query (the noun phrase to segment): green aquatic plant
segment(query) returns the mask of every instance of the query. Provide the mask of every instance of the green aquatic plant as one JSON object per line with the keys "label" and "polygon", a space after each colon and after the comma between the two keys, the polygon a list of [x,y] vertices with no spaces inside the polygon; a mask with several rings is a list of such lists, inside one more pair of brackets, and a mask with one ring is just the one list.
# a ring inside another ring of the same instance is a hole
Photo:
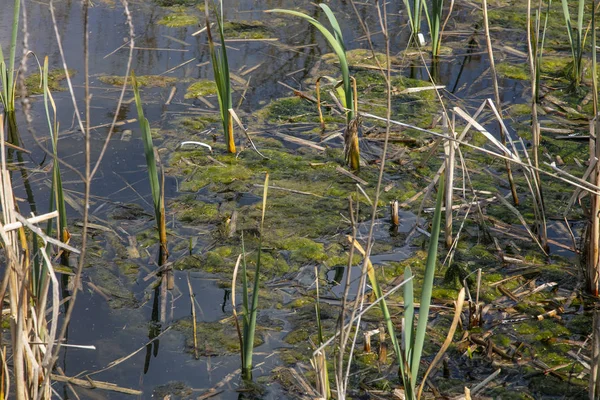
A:
{"label": "green aquatic plant", "polygon": [[422,10],[425,9],[426,11],[426,7],[423,0],[403,0],[405,6],[409,17],[409,25],[411,29],[411,35],[414,40],[419,40],[417,39],[419,32],[420,34],[421,16]]}
{"label": "green aquatic plant", "polygon": [[230,74],[224,35],[223,6],[222,0],[219,1],[220,5],[220,11],[215,9],[221,49],[217,52],[210,27],[208,0],[205,0],[206,27],[211,58],[211,62],[213,67],[214,78],[217,88],[217,93],[227,149],[228,153],[236,153],[236,148],[233,133],[233,117],[230,110],[233,108]]}
{"label": "green aquatic plant", "polygon": [[579,87],[583,73],[583,56],[585,41],[583,21],[585,6],[585,0],[578,0],[577,5],[577,10],[578,8],[575,30],[573,27],[570,14],[568,0],[562,0],[562,7],[572,55],[572,60],[573,66],[571,74],[572,83],[576,91]]}
{"label": "green aquatic plant", "polygon": [[[53,160],[52,171],[51,192],[49,210],[58,210],[57,230],[56,228],[58,239],[64,243],[68,243],[70,238],[70,234],[67,227],[67,215],[58,155],[58,136],[59,128],[56,105],[50,90],[49,81],[49,74],[48,57],[45,57],[42,72],[42,86],[45,110],[52,147],[52,152]],[[39,296],[42,292],[44,287],[47,283],[48,276],[43,259],[39,258],[33,262],[33,271],[32,286],[35,293]],[[46,232],[47,236],[52,236],[53,230],[53,219],[49,219],[47,223]],[[65,266],[68,262],[69,251],[63,251],[61,261]],[[38,255],[38,245],[37,241],[33,241],[33,253]],[[49,246],[47,246],[46,251],[50,256]]]}
{"label": "green aquatic plant", "polygon": [[[406,398],[410,400],[417,399],[417,380],[425,341],[428,317],[433,290],[433,284],[437,261],[438,242],[441,228],[442,202],[444,195],[444,175],[441,175],[439,184],[435,210],[432,224],[432,228],[422,288],[418,324],[414,328],[415,310],[413,275],[411,269],[407,267],[404,274],[404,329],[401,342],[399,342],[395,332],[394,324],[386,302],[384,293],[378,282],[371,262],[367,259],[367,275],[382,312],[399,365],[399,375],[404,385]],[[354,240],[354,247],[365,257],[365,250]]]}
{"label": "green aquatic plant", "polygon": [[360,157],[358,145],[358,121],[356,120],[357,108],[357,103],[352,85],[352,79],[350,75],[348,62],[342,32],[339,24],[331,9],[325,4],[318,5],[324,12],[331,26],[332,32],[317,20],[304,13],[292,10],[280,9],[276,9],[268,10],[267,12],[281,13],[302,18],[314,26],[322,33],[337,56],[339,62],[342,75],[342,84],[340,89],[343,93],[341,100],[342,104],[347,111],[346,115],[347,119],[347,133],[345,136],[346,160],[353,170],[358,170]]}
{"label": "green aquatic plant", "polygon": [[443,0],[431,0],[431,14],[427,11],[427,7],[425,7],[426,12],[426,16],[429,27],[432,44],[432,55],[437,56],[439,55],[441,39],[441,32],[442,26],[441,26],[443,6]]}
{"label": "green aquatic plant", "polygon": [[15,0],[14,3],[13,15],[12,32],[10,47],[9,60],[7,65],[2,50],[2,46],[0,46],[0,82],[2,86],[2,90],[0,93],[0,99],[7,114],[14,112],[15,92],[15,79],[16,73],[15,68],[16,47],[17,43],[19,19],[20,5],[20,0]]}
{"label": "green aquatic plant", "polygon": [[[249,284],[247,274],[246,254],[245,250],[244,241],[242,235],[242,253],[238,258],[234,269],[232,281],[232,292],[231,297],[235,324],[240,344],[240,351],[242,367],[242,375],[243,379],[248,381],[252,379],[252,363],[256,325],[256,320],[258,312],[259,281],[261,264],[262,241],[267,198],[269,181],[268,172],[265,177],[263,192],[262,211],[260,226],[260,237],[255,269],[254,274],[254,282],[252,296],[250,301],[248,293]],[[235,293],[237,274],[241,262],[242,268],[242,329],[240,326],[236,309]]]}
{"label": "green aquatic plant", "polygon": [[167,246],[166,221],[164,199],[164,190],[159,178],[158,161],[155,156],[155,151],[152,139],[151,131],[148,119],[144,115],[141,97],[139,91],[138,83],[134,72],[132,71],[131,76],[139,123],[142,135],[142,139],[144,146],[144,151],[147,165],[156,221],[162,253],[165,257],[168,253]]}
{"label": "green aquatic plant", "polygon": [[[438,242],[441,228],[442,203],[444,191],[444,177],[443,174],[440,178],[432,227],[422,288],[418,322],[414,329],[414,304],[413,281],[411,280],[404,286],[404,299],[405,303],[404,320],[403,354],[404,362],[400,364],[400,371],[405,387],[405,391],[409,399],[416,399],[416,386],[426,335],[428,318],[432,295],[437,259]],[[408,267],[405,271],[405,280],[409,280],[412,276],[412,270]]]}

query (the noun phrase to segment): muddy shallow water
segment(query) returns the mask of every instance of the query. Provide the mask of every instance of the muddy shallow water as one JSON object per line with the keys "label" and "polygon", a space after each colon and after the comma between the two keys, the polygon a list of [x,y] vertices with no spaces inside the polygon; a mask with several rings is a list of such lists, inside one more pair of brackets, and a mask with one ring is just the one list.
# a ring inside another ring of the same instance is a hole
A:
{"label": "muddy shallow water", "polygon": [[[293,282],[291,290],[272,277],[265,284],[273,299],[262,307],[259,322],[263,342],[256,349],[254,378],[261,384],[259,395],[238,392],[239,355],[222,341],[215,345],[215,336],[236,338],[231,318],[231,255],[213,239],[221,227],[222,208],[235,206],[247,213],[260,202],[261,192],[247,185],[239,191],[203,182],[196,187],[190,175],[166,174],[165,194],[176,208],[198,201],[213,206],[218,216],[208,221],[187,220],[175,209],[168,218],[172,244],[171,262],[191,265],[190,281],[197,305],[197,322],[211,327],[200,335],[200,356],[196,360],[190,345],[191,310],[186,271],[175,271],[175,289],[169,293],[166,324],[158,323],[157,294],[151,287],[157,249],[155,243],[145,244],[143,232],[152,231],[150,187],[137,122],[129,122],[117,127],[92,186],[92,222],[109,227],[108,231],[93,232],[94,244],[68,334],[69,344],[96,345],[96,350],[64,349],[58,364],[68,376],[88,375],[139,349],[133,356],[118,365],[89,377],[144,391],[142,398],[162,398],[170,393],[176,398],[195,398],[217,385],[220,399],[254,398],[277,399],[289,396],[272,377],[274,369],[286,364],[279,350],[303,346],[308,349],[307,341],[292,344],[284,337],[297,329],[296,302],[312,288],[312,268],[328,257],[304,253],[292,246],[272,251],[275,266],[280,258],[294,267],[282,272],[281,282]],[[311,71],[330,50],[320,34],[311,26],[261,12],[271,8],[299,8],[313,11],[316,18],[322,18],[307,1],[247,1],[226,1],[225,19],[231,21],[262,21],[268,28],[265,40],[237,40],[229,42],[229,67],[248,83],[238,110],[252,131],[270,130],[315,139],[314,124],[309,121],[306,129],[292,121],[260,121],[261,126],[252,126],[258,111],[275,99],[293,95],[277,81],[307,91],[315,77]],[[216,109],[197,99],[184,98],[189,82],[213,77],[205,34],[192,35],[202,27],[203,15],[194,5],[185,10],[199,18],[200,26],[170,27],[159,23],[174,11],[149,0],[130,2],[136,35],[133,68],[138,76],[155,75],[177,78],[165,87],[142,87],[145,112],[157,134],[156,145],[163,145],[162,160],[166,164],[179,141],[196,140],[212,143],[212,134],[184,131],[178,121],[189,116],[215,116]],[[92,97],[92,126],[102,126],[92,130],[93,154],[97,156],[113,116],[119,89],[100,77],[125,74],[127,47],[117,51],[129,38],[120,1],[100,0],[90,10],[90,81]],[[455,50],[438,64],[438,83],[446,86],[447,96],[471,109],[491,95],[487,57],[478,48],[469,50],[469,40],[484,43],[471,22],[475,11],[468,5],[457,3],[454,15],[457,21],[444,43]],[[47,145],[42,97],[31,96],[33,124],[29,126],[20,112],[19,117],[23,146],[33,151],[13,177],[22,212],[43,212],[48,202],[49,175],[39,170],[48,164],[33,135]],[[375,250],[372,260],[377,267],[401,262],[413,256],[422,246],[423,237],[412,243],[405,240],[417,225],[427,227],[411,211],[401,213],[402,226],[394,232],[389,230],[387,212],[376,224],[375,238],[383,246]],[[73,86],[81,108],[83,103],[82,24],[79,1],[55,1],[57,21],[69,68],[74,70]],[[60,68],[61,63],[47,2],[26,2],[30,49],[41,59],[48,54],[51,68]],[[73,107],[67,91],[55,92],[61,127],[60,156],[79,169],[83,162],[83,137],[73,122]],[[350,5],[344,1],[329,2],[340,19],[348,49],[367,47]],[[393,9],[389,20],[394,54],[403,55],[409,34],[403,12]],[[338,264],[322,276],[324,299],[334,305],[343,291],[338,283],[346,275]],[[74,174],[66,170],[63,180],[73,202],[69,209],[72,222],[81,221],[79,205],[82,188]],[[526,82],[502,77],[502,101],[525,103]],[[469,382],[481,380],[491,367],[464,360],[450,364],[454,379],[464,367],[473,370]],[[329,232],[316,240],[322,248],[348,232],[347,221],[340,217],[338,233]],[[413,79],[428,79],[419,59],[402,70],[402,74]],[[129,398],[125,395],[75,388],[82,398]],[[370,5],[359,4],[360,16],[376,27],[376,14]],[[9,38],[11,14],[0,14],[0,37]],[[119,122],[136,118],[134,103],[127,103],[119,113]],[[554,239],[570,247],[563,228],[553,224]],[[227,260],[227,266],[213,267],[205,253]],[[365,218],[358,226],[359,240],[367,236],[369,219]],[[74,398],[66,385],[55,385],[62,398]],[[281,146],[290,152],[303,155],[301,146],[287,143]],[[293,181],[296,172],[284,169],[275,176]],[[131,238],[137,239],[138,257],[125,256],[132,246]],[[564,248],[551,248],[556,255],[574,258]],[[354,286],[361,271],[351,267],[351,281]],[[375,48],[382,49],[382,36],[373,34]],[[503,60],[523,62],[522,58],[503,53]],[[511,376],[507,381],[522,385],[521,377]],[[169,105],[164,105],[174,87],[177,91]],[[220,124],[214,124],[215,134],[221,141]],[[277,135],[267,135],[265,143],[276,141]],[[242,89],[238,88],[233,102],[240,101]],[[28,63],[28,74],[36,69],[32,60]],[[206,96],[210,103],[217,105],[215,96]],[[369,111],[371,99],[360,105]],[[338,213],[348,213],[344,202]],[[188,157],[193,160],[201,153],[195,152]],[[330,187],[323,191],[332,198]],[[306,264],[297,270],[295,263]],[[128,90],[126,100],[133,96]]]}

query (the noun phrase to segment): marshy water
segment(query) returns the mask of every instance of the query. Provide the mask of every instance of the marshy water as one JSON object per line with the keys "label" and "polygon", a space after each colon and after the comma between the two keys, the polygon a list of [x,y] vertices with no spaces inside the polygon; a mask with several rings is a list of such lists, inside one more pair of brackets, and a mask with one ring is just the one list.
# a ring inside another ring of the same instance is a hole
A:
{"label": "marshy water", "polygon": [[[234,100],[239,114],[266,161],[248,147],[237,157],[225,155],[216,95],[209,90],[197,96],[190,88],[213,78],[204,25],[204,13],[194,1],[168,7],[169,1],[131,0],[130,7],[136,34],[132,65],[137,77],[147,77],[141,89],[144,107],[165,172],[170,255],[176,287],[168,293],[166,322],[159,322],[159,291],[155,288],[158,246],[154,227],[151,193],[132,91],[127,90],[116,129],[92,185],[91,242],[82,285],[68,333],[68,344],[93,345],[96,349],[65,348],[57,364],[67,376],[87,377],[142,391],[141,398],[199,398],[215,387],[214,398],[302,398],[296,383],[284,374],[291,367],[312,379],[309,360],[314,321],[314,268],[319,268],[325,325],[332,334],[349,252],[348,196],[361,200],[358,240],[367,237],[370,218],[368,199],[356,191],[356,181],[335,169],[343,159],[341,138],[328,136],[343,128],[343,119],[329,112],[325,137],[320,134],[315,105],[295,96],[289,86],[312,95],[317,76],[338,74],[327,44],[315,28],[299,20],[262,12],[274,8],[300,9],[322,20],[318,7],[304,1],[224,1],[229,64],[234,77]],[[456,345],[442,371],[432,379],[436,393],[449,396],[479,382],[499,367],[504,371],[483,393],[484,398],[587,398],[582,363],[569,353],[583,350],[591,319],[578,299],[560,320],[536,319],[573,292],[578,268],[570,237],[559,219],[571,192],[557,182],[549,186],[547,201],[552,230],[551,262],[536,250],[517,220],[501,203],[491,202],[483,208],[501,243],[519,263],[502,263],[479,224],[467,223],[452,267],[440,269],[432,314],[432,342],[443,343],[459,281],[479,267],[484,268],[483,300],[489,308],[477,335],[493,337],[486,350]],[[478,6],[457,0],[443,40],[444,53],[435,66],[406,47],[410,34],[400,1],[389,8],[396,99],[391,118],[428,128],[437,127],[441,108],[432,90],[402,95],[403,88],[431,85],[425,65],[430,66],[444,100],[473,112],[487,98],[493,96]],[[408,265],[422,266],[430,213],[419,213],[421,199],[408,201],[428,184],[441,162],[436,152],[427,159],[434,142],[428,136],[395,130],[390,166],[385,175],[381,212],[377,219],[372,261],[388,284]],[[117,77],[126,72],[129,32],[120,1],[96,0],[89,13],[92,156],[97,158],[113,117],[119,92]],[[258,321],[260,341],[255,349],[255,390],[240,389],[240,361],[231,304],[231,277],[240,246],[239,232],[243,232],[251,250],[256,250],[264,171],[272,174],[266,219],[265,264]],[[524,30],[509,3],[499,2],[490,4],[502,99],[505,103],[510,134],[523,136],[527,145],[529,81],[519,75],[525,62]],[[15,191],[22,214],[45,212],[49,199],[49,158],[38,146],[49,146],[42,96],[30,95],[32,123],[18,112],[22,146],[32,152],[12,166]],[[54,1],[58,29],[80,108],[83,104],[82,18],[80,1]],[[47,55],[53,71],[62,65],[47,1],[26,2],[29,49],[41,59]],[[54,94],[60,122],[60,158],[81,170],[84,139],[75,122],[71,97],[64,81]],[[390,390],[400,385],[390,366],[360,354],[355,379],[356,395],[391,397]],[[384,107],[384,86],[368,52],[355,52],[354,69],[359,87],[359,110],[376,113]],[[468,154],[467,163],[476,186],[488,197],[509,193],[502,162]],[[365,120],[365,166],[358,175],[373,198],[382,143],[382,125]],[[349,1],[328,2],[340,20],[348,50],[369,48]],[[75,174],[63,168],[74,244],[81,241],[82,187]],[[583,175],[577,160],[587,159],[585,143],[549,141],[545,143],[550,160],[559,153],[573,174]],[[587,125],[577,116],[549,111],[540,120],[546,126],[567,125],[573,134],[587,131]],[[378,51],[384,49],[374,6],[360,2],[358,12],[371,28],[373,44]],[[188,279],[196,298],[199,357],[194,357]],[[407,202],[399,228],[390,228],[387,201]],[[130,395],[73,387],[81,398],[126,398]],[[12,13],[0,13],[0,38],[10,37]],[[506,280],[520,301],[515,302],[496,289]],[[179,147],[187,139],[213,145],[212,154],[205,148]],[[67,385],[57,383],[54,388],[64,398],[76,398]],[[494,133],[498,130],[489,113],[479,121]],[[520,211],[529,219],[531,200],[525,194]],[[365,318],[365,327],[378,326],[379,314]],[[361,270],[351,268],[352,288],[356,287]],[[226,232],[235,212],[238,233]],[[37,71],[33,57],[29,57],[27,76]],[[319,145],[321,149],[288,139],[292,136]],[[542,283],[554,283],[545,290],[529,293]],[[427,354],[431,359],[438,349],[428,342]],[[506,397],[517,390],[533,397]],[[569,216],[577,229],[581,212]],[[110,363],[133,353],[131,357],[114,366]],[[550,375],[549,370],[562,365],[569,366]],[[546,369],[524,361],[540,360]]]}

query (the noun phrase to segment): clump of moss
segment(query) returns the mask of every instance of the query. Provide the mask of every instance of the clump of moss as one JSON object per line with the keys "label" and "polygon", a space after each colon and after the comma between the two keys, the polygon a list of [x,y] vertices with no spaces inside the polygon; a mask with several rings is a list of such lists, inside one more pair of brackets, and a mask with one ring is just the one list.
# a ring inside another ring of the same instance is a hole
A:
{"label": "clump of moss", "polygon": [[[365,65],[376,67],[378,63],[383,66],[387,65],[387,59],[385,54],[379,52],[375,52],[375,57],[373,56],[373,52],[367,49],[355,49],[353,50],[346,51],[346,58],[350,66]],[[329,64],[334,64],[339,62],[336,53],[328,53],[323,56],[324,61]],[[396,64],[398,60],[395,57],[391,57],[391,62]]]}
{"label": "clump of moss", "polygon": [[259,116],[263,117],[269,121],[304,122],[310,121],[313,122],[318,122],[318,114],[316,106],[308,101],[298,97],[291,97],[287,98],[283,98],[272,101],[269,105],[259,112]]}
{"label": "clump of moss", "polygon": [[516,65],[505,62],[501,62],[496,65],[496,70],[499,76],[501,77],[519,80],[526,80],[530,79],[529,74],[528,67],[526,63]]}
{"label": "clump of moss", "polygon": [[190,134],[197,133],[220,121],[221,120],[217,117],[209,115],[206,116],[202,115],[186,117],[175,119],[173,124],[177,129],[180,132],[185,135]]}
{"label": "clump of moss", "polygon": [[205,203],[198,201],[185,200],[187,201],[178,201],[172,204],[172,208],[175,212],[180,221],[188,223],[205,223],[216,222],[218,219],[218,205],[213,203]]}
{"label": "clump of moss", "polygon": [[184,97],[187,99],[191,99],[203,96],[212,95],[217,94],[217,88],[215,82],[210,80],[203,79],[198,81],[191,84],[188,88],[186,92]]}
{"label": "clump of moss", "polygon": [[183,382],[179,381],[174,381],[163,385],[157,386],[153,391],[152,397],[159,398],[170,398],[171,396],[175,396],[178,398],[185,398],[193,394],[193,390]]}
{"label": "clump of moss", "polygon": [[306,329],[300,328],[287,334],[284,339],[285,342],[292,345],[307,342],[309,338],[309,333]]}
{"label": "clump of moss", "polygon": [[[67,90],[61,84],[67,77],[63,69],[55,69],[48,72],[48,86],[49,90],[53,92]],[[25,80],[25,85],[29,94],[43,94],[43,87],[40,85],[41,81],[39,73],[35,73],[28,76]],[[76,72],[72,69],[68,70],[69,77],[73,77]]]}
{"label": "clump of moss", "polygon": [[121,273],[122,274],[128,276],[133,276],[133,277],[137,276],[137,275],[139,271],[139,265],[129,260],[119,260],[115,262]]}
{"label": "clump of moss", "polygon": [[188,8],[182,7],[171,7],[172,12],[161,19],[158,23],[165,26],[174,28],[192,26],[198,26],[200,22],[199,17],[190,12]]}
{"label": "clump of moss", "polygon": [[319,262],[327,259],[327,255],[324,250],[324,247],[322,243],[318,243],[310,239],[301,237],[292,237],[294,238],[289,238],[282,241],[278,242],[280,248],[291,251],[290,260],[294,262],[303,263],[313,261]]}
{"label": "clump of moss", "polygon": [[[136,77],[139,87],[165,87],[169,85],[175,84],[177,82],[177,78],[172,77],[168,77],[160,75],[142,75]],[[100,81],[106,84],[116,86],[122,86],[124,82],[124,76],[107,75],[98,77]]]}
{"label": "clump of moss", "polygon": [[251,39],[262,39],[270,37],[270,30],[265,25],[265,24],[259,21],[226,21],[223,27],[225,36],[230,38]]}
{"label": "clump of moss", "polygon": [[105,267],[101,268],[94,268],[90,275],[91,275],[93,283],[103,292],[110,297],[109,306],[114,309],[118,309],[126,307],[137,307],[137,301],[132,291],[127,287],[117,274],[113,271],[114,265],[113,268],[109,268]]}
{"label": "clump of moss", "polygon": [[[203,322],[197,323],[197,338],[199,346],[199,355],[204,356],[212,356],[233,354],[239,352],[239,341],[236,331],[232,325],[222,323],[218,321],[214,322]],[[172,328],[183,333],[186,339],[186,351],[190,353],[194,353],[193,344],[193,326],[191,318],[185,318],[174,323]],[[255,337],[254,346],[257,347],[263,342],[261,335],[257,334]],[[259,326],[258,331],[261,331]]]}
{"label": "clump of moss", "polygon": [[182,191],[196,191],[205,186],[211,183],[218,184],[230,184],[236,181],[249,179],[252,175],[252,172],[246,168],[240,165],[227,165],[225,166],[210,166],[203,168],[192,175],[190,180],[182,183],[181,188]]}

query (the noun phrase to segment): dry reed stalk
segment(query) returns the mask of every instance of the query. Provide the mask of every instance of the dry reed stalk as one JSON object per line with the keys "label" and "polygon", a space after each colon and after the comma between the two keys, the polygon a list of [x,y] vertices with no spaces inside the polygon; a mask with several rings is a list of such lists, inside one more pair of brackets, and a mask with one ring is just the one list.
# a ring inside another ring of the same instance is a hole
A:
{"label": "dry reed stalk", "polygon": [[595,399],[600,397],[600,311],[594,309],[592,332],[592,348],[591,365],[589,381],[589,399]]}
{"label": "dry reed stalk", "polygon": [[[25,273],[22,269],[22,260],[18,255],[20,251],[17,231],[6,232],[0,228],[0,234],[4,243],[5,255],[7,262],[7,267],[5,273],[8,283],[8,297],[10,309],[10,326],[13,354],[13,371],[15,383],[15,394],[19,399],[27,397],[23,346],[23,336],[20,331],[25,325],[23,319],[27,312],[27,301],[19,301],[24,292]],[[0,138],[1,164],[0,176],[2,191],[0,195],[4,224],[17,222],[13,212],[14,208],[12,186],[10,175],[6,167],[6,162],[4,140],[4,116],[3,113],[0,117]]]}
{"label": "dry reed stalk", "polygon": [[[587,246],[586,257],[586,278],[589,290],[592,295],[598,296],[599,292],[600,270],[600,252],[599,248],[600,242],[600,196],[591,194],[590,218],[586,242]],[[600,121],[597,115],[594,120],[590,125],[590,138],[595,138],[592,141],[593,145],[590,149],[594,151],[593,159],[600,160],[600,144],[596,136],[600,130]],[[598,184],[600,181],[600,163],[596,162],[590,176],[590,182]]]}
{"label": "dry reed stalk", "polygon": [[[445,162],[446,166],[445,171],[446,175],[445,198],[445,240],[446,248],[451,249],[453,242],[452,226],[453,228],[453,210],[452,206],[453,202],[454,180],[456,144],[450,140],[444,141]],[[453,129],[449,131],[449,123],[447,114],[444,111],[443,116],[443,133],[454,138],[456,135]]]}
{"label": "dry reed stalk", "polygon": [[193,331],[193,337],[194,353],[195,359],[199,359],[198,350],[197,336],[196,313],[194,300],[195,298],[192,287],[190,279],[190,274],[188,271],[187,278],[187,282],[189,291],[191,306],[192,315]]}
{"label": "dry reed stalk", "polygon": [[[492,80],[496,105],[498,109],[499,114],[502,115],[502,106],[499,91],[498,80],[496,71],[493,51],[489,27],[488,13],[487,0],[482,0],[484,27],[487,48],[490,64],[490,69],[492,76]],[[512,173],[511,165],[509,161],[505,160],[505,165],[507,172],[507,174],[513,200],[515,206],[519,206],[519,201],[517,192]],[[506,133],[500,126],[500,135],[502,143],[506,146]]]}
{"label": "dry reed stalk", "polygon": [[[534,33],[532,27],[531,15],[532,7],[531,0],[527,0],[527,34],[528,56],[531,79],[531,116],[532,142],[533,164],[534,169],[532,172],[532,177],[538,193],[532,193],[537,199],[539,209],[543,212],[544,209],[543,196],[541,188],[541,179],[539,169],[539,150],[541,134],[537,111],[538,78],[539,70],[538,71],[539,64],[538,60],[540,56],[538,53],[538,47],[540,40],[540,26],[539,19],[540,17],[538,12],[538,21],[536,21]],[[547,249],[548,247],[545,221],[538,221],[538,234],[543,247]]]}
{"label": "dry reed stalk", "polygon": [[[33,223],[58,216],[54,212],[41,217],[35,217],[27,220],[18,213],[13,193],[10,175],[7,169],[4,141],[3,118],[0,114],[0,144],[1,160],[0,177],[2,188],[0,196],[0,205],[2,206],[3,220],[12,229],[6,230],[0,223],[0,238],[3,243],[7,264],[0,298],[4,299],[5,289],[8,289],[8,297],[10,310],[11,342],[13,353],[13,372],[15,379],[15,395],[20,399],[51,399],[51,392],[49,376],[53,365],[52,355],[55,344],[59,315],[59,285],[50,260],[45,251],[41,251],[44,263],[44,271],[49,277],[41,290],[31,288],[30,257],[25,227],[34,233],[34,240],[41,239],[45,245],[51,241],[76,252],[77,250],[48,237]],[[47,311],[45,306],[48,301],[48,290],[52,283],[51,314],[50,322],[46,320]],[[38,294],[34,298],[33,293]]]}

